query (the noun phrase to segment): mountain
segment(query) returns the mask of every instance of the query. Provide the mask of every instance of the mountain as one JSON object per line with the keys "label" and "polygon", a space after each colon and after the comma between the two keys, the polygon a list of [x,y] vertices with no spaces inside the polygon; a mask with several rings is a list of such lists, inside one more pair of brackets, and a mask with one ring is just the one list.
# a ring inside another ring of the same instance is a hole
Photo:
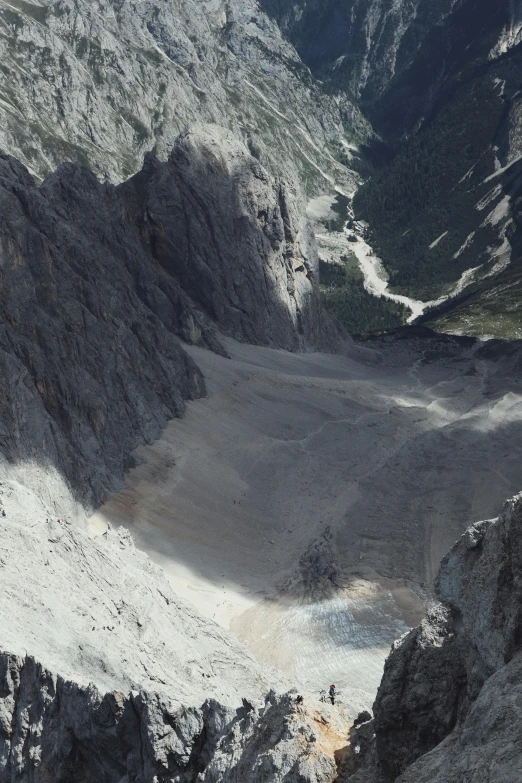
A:
{"label": "mountain", "polygon": [[[357,346],[322,308],[316,239],[304,209],[321,221],[342,262],[328,286],[338,312],[375,324],[359,269],[343,253],[351,240],[366,252],[361,238],[345,230],[350,209],[370,226],[364,233],[382,258],[393,289],[426,299],[445,294],[459,278],[471,283],[459,298],[428,314],[435,329],[514,336],[520,287],[522,6],[519,0],[325,0],[231,0],[41,0],[0,0],[2,71],[0,90],[0,510],[3,639],[0,648],[0,783],[393,783],[490,783],[520,779],[521,495],[510,500],[499,517],[472,525],[444,559],[432,596],[434,563],[480,508],[485,516],[519,479],[520,343],[434,335],[429,329],[400,329]],[[325,704],[315,692],[347,647],[360,680],[377,681],[391,636],[417,623],[422,605],[429,604],[425,619],[393,644],[373,708],[348,729],[359,699],[368,702],[368,683],[349,682],[348,704]],[[201,594],[206,616],[184,601],[126,530],[89,514],[109,498],[159,560],[177,559],[186,590]],[[185,438],[173,427],[134,488],[123,484],[124,474],[146,458],[137,447],[157,441],[170,420],[182,418],[189,402]],[[212,601],[226,613],[233,581],[242,621],[231,624],[238,638],[211,620]],[[176,518],[184,538],[172,554],[162,523]],[[384,326],[404,320],[403,305],[376,312]],[[260,662],[279,653],[291,680]],[[140,494],[154,493],[150,506],[140,505]],[[257,658],[237,641],[246,636]],[[344,300],[352,280],[357,294]],[[299,698],[294,681],[308,688]]]}
{"label": "mountain", "polygon": [[254,343],[293,350],[322,346],[334,349],[343,341],[341,331],[322,313],[319,302],[317,257],[314,239],[294,191],[268,173],[230,133],[213,126],[202,126],[179,138],[166,163],[149,156],[142,171],[123,185],[101,184],[92,173],[77,164],[65,164],[38,186],[22,165],[8,156],[0,159],[1,246],[0,339],[2,429],[0,439],[1,452],[10,462],[28,459],[45,460],[61,470],[82,501],[92,508],[116,486],[129,463],[127,455],[141,442],[156,439],[168,419],[183,413],[185,400],[205,394],[204,379],[177,339],[226,353],[215,331]]}
{"label": "mountain", "polygon": [[522,8],[519,2],[506,0],[493,4],[483,0],[402,0],[392,3],[381,0],[327,0],[323,4],[313,0],[263,0],[262,4],[292,42],[304,62],[333,89],[340,84],[353,97],[385,141],[401,138],[420,126],[453,90],[466,73],[471,74],[482,65],[511,51],[522,41]]}
{"label": "mountain", "polygon": [[165,160],[178,134],[195,123],[214,123],[233,131],[273,173],[296,176],[311,190],[338,180],[350,183],[354,179],[335,158],[345,127],[368,127],[358,111],[345,95],[326,96],[292,47],[253,0],[230,3],[213,0],[207,2],[130,0],[47,0],[43,2],[14,1],[0,3],[0,49],[2,64],[0,95],[0,147],[19,159],[41,180],[64,161],[78,161],[92,169],[99,178],[118,182],[140,170],[144,153],[150,151]]}
{"label": "mountain", "polygon": [[[389,152],[379,151],[379,168],[355,196],[355,212],[370,223],[372,245],[388,272],[391,290],[427,301],[446,295],[460,279],[474,284],[465,295],[477,294],[470,303],[452,312],[455,301],[443,309],[452,313],[429,323],[443,330],[519,338],[515,300],[520,278],[515,268],[496,278],[509,263],[520,258],[521,135],[520,122],[522,3],[514,2],[491,3],[486,0],[448,0],[387,3],[331,0],[325,4],[266,0],[264,7],[273,14],[314,74],[324,79],[332,92],[342,86],[372,123]],[[507,307],[511,315],[507,322],[502,316]]]}
{"label": "mountain", "polygon": [[353,733],[351,741],[355,753],[339,780],[353,783],[460,783],[464,780],[515,783],[522,773],[522,748],[518,728],[520,719],[521,643],[520,586],[521,571],[520,542],[522,519],[522,496],[518,495],[506,503],[498,518],[472,525],[443,560],[437,582],[438,602],[419,626],[396,642],[388,659],[374,706],[374,720],[365,723]]}
{"label": "mountain", "polygon": [[169,419],[184,414],[185,402],[206,394],[204,376],[182,345],[191,344],[226,358],[225,337],[288,351],[317,349],[342,350],[347,335],[320,310],[316,245],[296,190],[268,173],[231,132],[216,126],[200,125],[178,137],[166,162],[148,154],[143,169],[122,185],[103,183],[77,163],[63,164],[39,186],[21,163],[6,155],[0,158],[1,247],[0,340],[2,429],[0,439],[0,490],[2,618],[5,628],[0,655],[0,781],[44,780],[118,783],[164,781],[258,781],[269,769],[271,781],[331,783],[336,773],[332,745],[343,731],[299,704],[283,676],[259,664],[233,637],[176,596],[163,574],[122,530],[94,534],[86,515],[121,484],[124,470],[136,463],[135,446],[156,440]]}
{"label": "mountain", "polygon": [[161,569],[134,547],[128,531],[110,531],[95,539],[85,531],[85,519],[57,519],[53,501],[64,509],[68,489],[51,470],[33,466],[32,475],[49,486],[54,497],[50,503],[41,502],[41,492],[22,491],[3,469],[1,505],[8,515],[1,517],[2,547],[0,559],[3,635],[0,657],[0,781],[28,783],[37,780],[118,783],[125,779],[137,783],[244,781],[255,783],[269,770],[270,780],[291,783],[332,783],[336,770],[325,729],[296,700],[296,693],[281,693],[290,687],[277,672],[260,665],[230,634],[197,612],[172,591]]}

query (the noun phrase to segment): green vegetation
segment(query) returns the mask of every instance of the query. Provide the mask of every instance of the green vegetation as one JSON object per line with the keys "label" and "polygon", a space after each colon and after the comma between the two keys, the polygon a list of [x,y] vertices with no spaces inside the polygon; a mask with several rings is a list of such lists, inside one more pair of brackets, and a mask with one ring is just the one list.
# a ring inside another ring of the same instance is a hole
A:
{"label": "green vegetation", "polygon": [[410,312],[403,306],[381,297],[374,296],[366,291],[363,282],[363,276],[359,268],[356,257],[352,256],[343,256],[341,264],[331,263],[320,261],[320,282],[321,298],[324,308],[339,320],[349,333],[365,335],[387,331],[402,326]]}
{"label": "green vegetation", "polygon": [[476,336],[486,335],[508,340],[522,339],[522,259],[518,259],[492,279],[486,279],[475,284],[458,299],[449,302],[444,306],[427,313],[423,319],[427,326],[436,331],[447,332],[457,332]]}
{"label": "green vegetation", "polygon": [[[427,128],[411,139],[388,166],[373,176],[357,193],[354,203],[357,216],[366,219],[372,227],[372,246],[383,260],[390,277],[390,286],[417,298],[430,299],[439,295],[467,269],[485,262],[487,246],[499,244],[496,233],[490,225],[483,226],[484,215],[477,210],[476,205],[496,184],[485,181],[494,169],[494,153],[490,145],[502,120],[504,107],[497,88],[492,81],[486,83],[475,81],[460,89]],[[475,232],[474,242],[461,251],[471,232]],[[496,206],[494,199],[488,209]]]}

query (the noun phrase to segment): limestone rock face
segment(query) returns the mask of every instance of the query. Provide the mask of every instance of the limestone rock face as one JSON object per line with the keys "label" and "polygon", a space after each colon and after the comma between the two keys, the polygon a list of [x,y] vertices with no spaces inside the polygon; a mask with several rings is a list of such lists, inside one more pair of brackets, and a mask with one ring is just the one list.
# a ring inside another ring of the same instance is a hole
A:
{"label": "limestone rock face", "polygon": [[232,134],[216,126],[201,126],[179,137],[166,164],[149,159],[143,171],[122,187],[121,192],[132,205],[145,242],[162,268],[175,278],[201,310],[227,334],[249,342],[291,349],[320,344],[329,320],[320,311],[318,284],[318,265],[315,241],[310,225],[302,213],[302,204],[298,190],[291,184],[272,177]]}
{"label": "limestone rock face", "polygon": [[22,165],[7,157],[0,158],[0,413],[0,452],[12,462],[34,459],[56,466],[84,502],[93,506],[118,484],[133,448],[156,437],[169,418],[182,414],[185,400],[204,394],[203,378],[176,338],[224,353],[213,326],[240,339],[293,350],[319,344],[334,333],[320,311],[314,238],[300,213],[297,193],[269,175],[244,147],[213,127],[179,139],[167,164],[149,158],[142,173],[122,187],[99,183],[92,173],[75,164],[64,164],[38,188]]}
{"label": "limestone rock face", "polygon": [[[518,780],[521,771],[522,746],[518,728],[522,705],[520,683],[522,636],[521,592],[522,588],[522,494],[507,502],[499,518],[473,525],[443,560],[437,583],[437,591],[441,604],[435,606],[420,626],[394,644],[374,706],[374,720],[353,732],[352,745],[361,747],[359,770],[349,780],[400,781],[404,783],[456,783],[465,779],[471,783]],[[368,732],[374,737],[368,742]]]}
{"label": "limestone rock face", "polygon": [[[14,481],[2,482],[2,505],[8,516],[1,517],[0,588],[3,598],[0,664],[0,780],[4,783],[46,781],[165,783],[221,782],[332,783],[336,764],[322,749],[311,717],[296,703],[295,694],[281,695],[286,686],[280,675],[258,664],[249,652],[212,621],[204,619],[172,591],[161,570],[134,546],[128,532],[110,530],[94,539],[67,519],[55,520],[49,507]],[[53,482],[52,470],[40,474],[41,481]]]}
{"label": "limestone rock face", "polygon": [[234,131],[277,173],[298,172],[313,187],[337,178],[350,180],[350,176],[334,158],[330,146],[343,136],[343,123],[365,125],[346,96],[325,96],[290,43],[282,37],[276,23],[265,15],[254,0],[197,0],[68,0],[16,1],[0,7],[0,53],[4,67],[0,106],[0,149],[18,158],[42,179],[64,161],[77,161],[89,166],[99,177],[121,182],[140,169],[144,153],[151,151],[166,160],[178,133],[198,122],[217,123]]}
{"label": "limestone rock face", "polygon": [[229,710],[210,699],[198,709],[168,703],[161,696],[144,692],[124,693],[116,690],[102,695],[93,687],[82,687],[51,674],[30,658],[19,658],[5,653],[0,655],[0,724],[2,731],[0,742],[0,774],[2,781],[28,783],[36,780],[120,783],[123,779],[140,783],[279,783],[333,783],[336,768],[332,758],[323,753],[314,753],[313,744],[316,740],[312,724],[300,715],[292,696],[269,695],[264,705],[257,709],[248,704]]}

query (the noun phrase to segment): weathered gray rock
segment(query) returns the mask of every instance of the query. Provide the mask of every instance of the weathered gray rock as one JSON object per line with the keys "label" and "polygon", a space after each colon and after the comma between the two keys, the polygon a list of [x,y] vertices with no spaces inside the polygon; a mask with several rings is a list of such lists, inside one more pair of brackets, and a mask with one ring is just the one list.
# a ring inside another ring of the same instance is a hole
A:
{"label": "weathered gray rock", "polygon": [[55,519],[53,505],[60,497],[62,510],[67,509],[66,489],[52,469],[32,466],[33,482],[42,481],[53,490],[47,503],[16,480],[18,468],[3,469],[1,504],[8,514],[0,517],[0,590],[2,597],[2,648],[0,652],[0,780],[4,783],[22,783],[80,781],[87,783],[188,783],[245,782],[331,783],[335,775],[334,757],[325,750],[313,715],[296,703],[295,694],[282,695],[288,687],[281,675],[257,663],[251,654],[214,622],[203,618],[173,592],[160,568],[134,546],[129,534],[123,528],[94,538],[81,527],[85,520]]}
{"label": "weathered gray rock", "polygon": [[[471,526],[443,561],[437,583],[437,592],[442,603],[434,608],[420,626],[394,644],[374,706],[374,721],[353,732],[352,745],[359,748],[359,770],[346,778],[354,783],[368,779],[406,783],[454,783],[464,780],[474,783],[518,780],[522,766],[522,742],[518,728],[522,707],[522,692],[520,685],[522,639],[522,494],[507,502],[498,519]],[[368,741],[368,732],[375,735]]]}
{"label": "weathered gray rock", "polygon": [[271,177],[229,133],[210,127],[184,136],[176,143],[168,164],[149,158],[142,173],[124,186],[101,185],[89,171],[73,164],[63,165],[38,188],[24,168],[11,158],[0,158],[0,233],[2,286],[0,292],[0,452],[12,462],[34,459],[57,466],[86,504],[95,505],[120,481],[132,451],[139,443],[155,439],[169,418],[182,414],[185,400],[205,393],[201,375],[176,338],[223,353],[212,323],[237,338],[293,350],[336,340],[335,330],[321,313],[318,296],[317,266],[314,239],[299,209],[299,197],[292,188]]}
{"label": "weathered gray rock", "polygon": [[520,729],[522,717],[522,662],[518,654],[514,659],[487,680],[461,728],[453,733],[442,743],[407,769],[399,779],[401,783],[460,783],[468,780],[472,783],[517,783],[522,777],[522,759]]}
{"label": "weathered gray rock", "polygon": [[272,177],[232,134],[216,126],[199,126],[178,139],[166,164],[148,158],[144,169],[120,189],[138,223],[143,240],[160,266],[175,279],[200,309],[226,334],[248,342],[290,349],[326,345],[330,321],[320,310],[317,250],[311,227],[303,213],[299,191],[292,184]]}
{"label": "weathered gray rock", "polygon": [[0,779],[6,783],[32,783],[36,781],[81,781],[85,783],[120,783],[124,780],[135,783],[330,783],[335,775],[335,762],[324,753],[314,753],[315,734],[309,720],[301,714],[292,696],[269,695],[264,706],[257,709],[247,704],[234,710],[208,699],[199,709],[170,704],[160,696],[144,692],[124,693],[116,690],[102,695],[93,686],[83,687],[48,672],[31,658],[21,658],[2,653],[0,657]]}
{"label": "weathered gray rock", "polygon": [[217,123],[234,131],[275,173],[297,173],[312,189],[332,179],[349,182],[354,179],[332,154],[331,145],[344,135],[344,123],[365,125],[346,96],[325,95],[290,43],[282,37],[276,24],[265,15],[254,0],[209,0],[195,2],[185,0],[43,0],[37,3],[16,0],[0,8],[0,54],[4,66],[0,100],[0,148],[21,160],[41,179],[67,159],[88,165],[99,177],[121,182],[140,169],[144,152],[152,151],[165,160],[180,132],[198,122]]}

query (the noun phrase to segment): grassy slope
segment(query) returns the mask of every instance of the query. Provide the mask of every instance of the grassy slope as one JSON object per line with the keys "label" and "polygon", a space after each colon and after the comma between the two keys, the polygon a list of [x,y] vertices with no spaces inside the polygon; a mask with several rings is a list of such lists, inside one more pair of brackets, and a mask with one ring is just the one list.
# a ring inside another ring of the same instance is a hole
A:
{"label": "grassy slope", "polygon": [[483,280],[459,303],[450,308],[445,312],[433,313],[425,324],[436,331],[449,332],[462,332],[468,334],[486,335],[509,340],[522,339],[522,258],[514,262],[493,279]]}

